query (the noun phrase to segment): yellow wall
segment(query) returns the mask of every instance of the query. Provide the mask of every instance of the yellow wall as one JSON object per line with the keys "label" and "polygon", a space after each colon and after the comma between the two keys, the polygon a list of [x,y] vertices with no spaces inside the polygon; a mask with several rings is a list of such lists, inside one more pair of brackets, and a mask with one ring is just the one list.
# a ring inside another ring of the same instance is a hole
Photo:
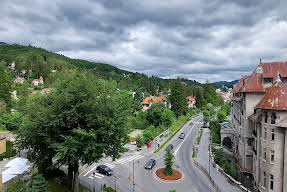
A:
{"label": "yellow wall", "polygon": [[6,153],[6,141],[7,140],[4,139],[0,140],[0,154],[4,153],[5,151]]}

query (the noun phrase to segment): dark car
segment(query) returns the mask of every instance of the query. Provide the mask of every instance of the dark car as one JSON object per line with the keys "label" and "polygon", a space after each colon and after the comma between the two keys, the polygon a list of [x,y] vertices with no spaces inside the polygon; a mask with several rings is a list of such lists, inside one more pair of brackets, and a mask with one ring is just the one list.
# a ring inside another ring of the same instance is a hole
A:
{"label": "dark car", "polygon": [[204,123],[202,127],[203,128],[209,128],[209,124],[208,123]]}
{"label": "dark car", "polygon": [[149,159],[145,165],[145,169],[151,169],[155,166],[156,162],[154,159],[150,159],[150,161]]}
{"label": "dark car", "polygon": [[170,144],[166,147],[166,150],[170,149],[172,151],[173,150],[173,146],[174,145]]}
{"label": "dark car", "polygon": [[99,165],[96,169],[99,173],[109,176],[111,176],[113,174],[113,170],[108,167],[109,166],[103,165]]}
{"label": "dark car", "polygon": [[184,139],[185,137],[185,133],[181,133],[179,136],[179,139]]}

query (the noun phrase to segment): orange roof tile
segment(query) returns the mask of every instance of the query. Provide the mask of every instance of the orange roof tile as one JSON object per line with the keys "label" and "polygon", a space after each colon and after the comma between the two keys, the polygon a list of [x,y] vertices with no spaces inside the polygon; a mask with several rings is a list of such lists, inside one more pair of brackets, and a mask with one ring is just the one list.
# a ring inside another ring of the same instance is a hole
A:
{"label": "orange roof tile", "polygon": [[258,104],[257,103],[256,108],[266,109],[279,110],[287,110],[287,83],[279,82],[275,82],[271,88],[266,89],[266,93],[262,98]]}
{"label": "orange roof tile", "polygon": [[188,99],[186,100],[191,101],[195,101],[195,97],[194,96],[190,96],[186,98]]}
{"label": "orange roof tile", "polygon": [[266,89],[263,85],[263,78],[273,78],[273,82],[275,81],[277,76],[277,72],[279,71],[281,77],[287,77],[287,62],[285,61],[283,62],[277,62],[263,63],[259,64],[250,77],[247,82],[244,86],[242,90],[242,92],[265,92],[265,88]]}
{"label": "orange roof tile", "polygon": [[246,76],[242,76],[239,81],[235,84],[231,92],[234,93],[238,93],[243,86],[244,85],[244,81],[250,77],[249,75],[244,75]]}

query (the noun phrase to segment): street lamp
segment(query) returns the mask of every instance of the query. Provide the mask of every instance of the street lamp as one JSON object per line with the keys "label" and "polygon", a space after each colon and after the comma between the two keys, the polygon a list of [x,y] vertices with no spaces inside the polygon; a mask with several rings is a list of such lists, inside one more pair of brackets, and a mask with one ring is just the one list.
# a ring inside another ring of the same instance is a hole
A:
{"label": "street lamp", "polygon": [[94,182],[95,176],[95,172],[92,173],[93,177],[93,190],[91,191],[95,192],[95,187]]}

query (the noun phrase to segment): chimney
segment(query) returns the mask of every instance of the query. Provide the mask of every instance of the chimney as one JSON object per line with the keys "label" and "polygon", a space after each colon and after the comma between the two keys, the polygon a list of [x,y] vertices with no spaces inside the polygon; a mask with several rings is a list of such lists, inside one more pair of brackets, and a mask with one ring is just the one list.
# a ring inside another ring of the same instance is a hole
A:
{"label": "chimney", "polygon": [[262,62],[260,57],[260,59],[260,65]]}

